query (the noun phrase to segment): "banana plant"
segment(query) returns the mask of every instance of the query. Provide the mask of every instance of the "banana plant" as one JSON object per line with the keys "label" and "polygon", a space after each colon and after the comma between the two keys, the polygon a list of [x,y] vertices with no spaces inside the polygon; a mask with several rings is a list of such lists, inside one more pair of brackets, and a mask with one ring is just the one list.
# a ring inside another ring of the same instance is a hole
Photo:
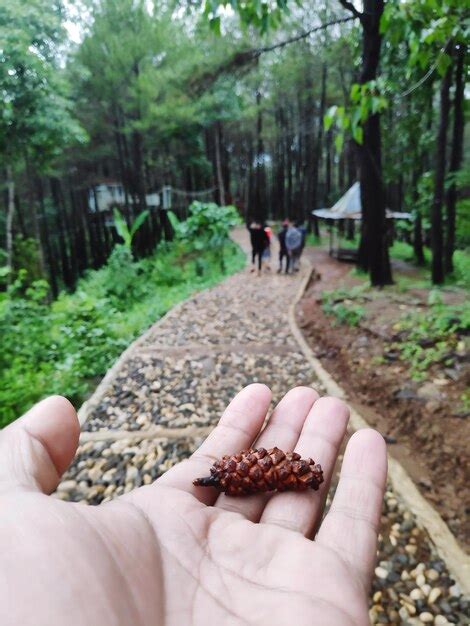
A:
{"label": "banana plant", "polygon": [[131,252],[132,242],[135,235],[138,230],[149,216],[149,211],[145,210],[140,213],[133,222],[130,228],[128,226],[124,218],[119,210],[115,207],[114,212],[114,224],[118,235],[122,238],[124,246]]}

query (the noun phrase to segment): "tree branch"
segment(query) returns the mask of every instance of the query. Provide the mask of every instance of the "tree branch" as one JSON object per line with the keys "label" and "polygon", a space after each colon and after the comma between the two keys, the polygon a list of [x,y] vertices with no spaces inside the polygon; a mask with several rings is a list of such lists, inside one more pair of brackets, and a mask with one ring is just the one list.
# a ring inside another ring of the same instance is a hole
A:
{"label": "tree branch", "polygon": [[306,38],[313,33],[323,30],[331,26],[355,20],[358,16],[357,15],[333,20],[312,28],[299,34],[272,45],[259,48],[255,48],[237,52],[229,59],[211,71],[197,77],[190,82],[190,88],[194,89],[196,92],[205,89],[222,75],[239,69],[246,68],[251,64],[255,63],[262,54],[276,50]]}
{"label": "tree branch", "polygon": [[362,22],[363,15],[362,13],[358,11],[352,3],[348,0],[339,0],[340,4],[346,9],[352,13],[354,17],[360,19]]}
{"label": "tree branch", "polygon": [[285,46],[305,38],[314,33],[327,28],[333,25],[348,22],[355,19],[362,14],[358,14],[357,16],[353,16],[349,17],[336,19],[313,28],[303,32],[295,36],[273,45],[261,48],[253,51],[257,52],[257,56],[263,53],[271,51]]}

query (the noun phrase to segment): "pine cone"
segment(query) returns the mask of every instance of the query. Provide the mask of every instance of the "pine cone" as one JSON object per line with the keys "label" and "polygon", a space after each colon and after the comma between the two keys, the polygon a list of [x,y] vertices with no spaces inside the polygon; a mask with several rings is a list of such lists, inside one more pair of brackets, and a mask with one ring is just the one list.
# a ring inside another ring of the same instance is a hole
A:
{"label": "pine cone", "polygon": [[303,491],[309,488],[317,490],[323,481],[323,473],[320,465],[314,463],[311,458],[301,459],[300,455],[294,452],[285,453],[276,447],[269,450],[262,448],[245,450],[235,455],[226,455],[214,463],[210,471],[211,476],[195,479],[192,483],[197,486],[213,486],[231,496],[245,495],[275,490],[280,491]]}

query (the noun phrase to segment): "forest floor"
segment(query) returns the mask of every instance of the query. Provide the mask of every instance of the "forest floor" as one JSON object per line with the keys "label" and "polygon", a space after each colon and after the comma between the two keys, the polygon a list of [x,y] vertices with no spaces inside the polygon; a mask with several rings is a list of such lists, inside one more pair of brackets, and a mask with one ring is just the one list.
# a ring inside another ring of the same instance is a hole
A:
{"label": "forest floor", "polygon": [[[429,289],[421,282],[421,271],[402,261],[394,261],[395,286],[380,290],[362,290],[365,280],[352,270],[352,266],[332,259],[324,248],[308,248],[308,255],[315,269],[314,277],[297,308],[297,321],[307,341],[328,372],[341,384],[356,409],[387,438],[391,454],[401,462],[426,498],[434,505],[465,548],[470,549],[470,507],[466,466],[470,436],[470,410],[462,401],[470,381],[470,371],[463,342],[443,360],[428,365],[423,371],[413,372],[409,362],[401,358],[400,342],[404,340],[398,329],[401,316],[429,312]],[[333,298],[348,308],[361,307],[361,315],[354,325],[335,325],[335,318],[324,312],[322,293],[335,289]],[[451,288],[440,291],[443,306],[451,306],[463,301],[465,294],[462,290]]]}
{"label": "forest floor", "polygon": [[[294,276],[278,275],[274,270],[259,277],[245,269],[212,288],[197,294],[176,307],[133,345],[87,405],[78,452],[55,495],[61,499],[93,505],[108,501],[143,484],[149,484],[175,463],[190,455],[217,422],[224,408],[238,390],[252,382],[264,382],[272,388],[274,403],[290,388],[299,385],[312,386],[325,393],[290,329],[288,316],[291,305],[307,272],[307,264]],[[371,624],[418,625],[424,623],[465,625],[469,603],[449,573],[445,562],[441,560],[425,530],[418,525],[413,513],[389,487],[384,499],[377,563],[370,600]],[[247,232],[239,228],[234,235],[244,249],[248,248]],[[331,487],[334,493],[339,473],[335,471]]]}

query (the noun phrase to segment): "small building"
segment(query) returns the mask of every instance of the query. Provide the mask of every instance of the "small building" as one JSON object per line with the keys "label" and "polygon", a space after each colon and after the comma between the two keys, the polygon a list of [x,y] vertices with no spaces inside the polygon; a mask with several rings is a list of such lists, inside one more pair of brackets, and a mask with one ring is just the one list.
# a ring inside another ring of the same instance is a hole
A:
{"label": "small building", "polygon": [[[111,211],[113,207],[125,204],[125,195],[122,183],[114,181],[108,181],[104,182],[100,182],[88,189],[88,206],[90,211],[94,213],[99,212],[107,212]],[[151,193],[146,195],[146,203],[148,207],[156,208],[160,206],[160,197],[159,193]],[[134,198],[129,194],[128,199],[129,204],[134,204]]]}

